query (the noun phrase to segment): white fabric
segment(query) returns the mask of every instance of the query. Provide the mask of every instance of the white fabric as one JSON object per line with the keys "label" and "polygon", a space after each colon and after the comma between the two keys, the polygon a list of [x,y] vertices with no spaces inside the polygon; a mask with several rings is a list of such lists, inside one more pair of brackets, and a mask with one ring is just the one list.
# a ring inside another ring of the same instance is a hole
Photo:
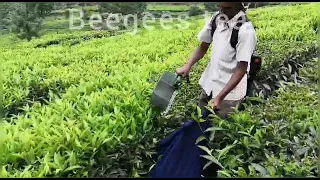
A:
{"label": "white fabric", "polygon": [[[211,19],[204,25],[203,29],[199,32],[198,36],[198,40],[203,42],[210,43],[212,42],[212,52],[211,59],[208,64],[199,81],[200,86],[204,89],[208,96],[212,91],[212,98],[216,97],[223,89],[230,79],[237,65],[237,62],[243,61],[248,62],[248,71],[249,68],[251,57],[255,49],[256,43],[256,35],[255,31],[251,22],[244,22],[239,31],[238,38],[238,43],[235,49],[231,47],[230,41],[232,30],[238,18],[246,14],[241,10],[238,14],[226,23],[218,24],[215,33],[211,37]],[[247,74],[245,74],[243,78],[235,88],[226,96],[224,100],[239,100],[243,98],[246,94],[247,82]],[[216,13],[212,16],[214,16],[218,13]]]}

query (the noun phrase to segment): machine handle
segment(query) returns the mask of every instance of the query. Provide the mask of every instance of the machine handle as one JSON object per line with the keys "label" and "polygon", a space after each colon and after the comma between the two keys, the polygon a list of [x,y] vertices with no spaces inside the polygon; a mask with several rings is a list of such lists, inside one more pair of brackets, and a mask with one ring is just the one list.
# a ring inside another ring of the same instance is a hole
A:
{"label": "machine handle", "polygon": [[188,75],[185,77],[183,77],[183,76],[176,73],[177,77],[177,79],[179,82],[181,78],[185,78],[188,84],[189,83],[190,83],[189,75]]}

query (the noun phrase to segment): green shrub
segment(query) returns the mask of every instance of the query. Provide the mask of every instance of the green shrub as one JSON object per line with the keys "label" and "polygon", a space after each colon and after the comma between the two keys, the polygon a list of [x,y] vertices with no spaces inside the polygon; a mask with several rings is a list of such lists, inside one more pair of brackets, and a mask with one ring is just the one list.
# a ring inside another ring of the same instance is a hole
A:
{"label": "green shrub", "polygon": [[217,11],[218,9],[217,5],[219,4],[216,2],[205,2],[204,4],[205,10],[213,12],[211,11]]}
{"label": "green shrub", "polygon": [[205,11],[201,10],[198,6],[193,6],[189,9],[188,14],[189,12],[189,16],[196,16],[201,14]]}

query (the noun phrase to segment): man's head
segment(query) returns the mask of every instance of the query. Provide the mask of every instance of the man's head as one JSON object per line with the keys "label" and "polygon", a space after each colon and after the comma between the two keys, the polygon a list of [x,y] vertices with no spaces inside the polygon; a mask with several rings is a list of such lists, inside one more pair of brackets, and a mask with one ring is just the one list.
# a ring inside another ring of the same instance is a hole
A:
{"label": "man's head", "polygon": [[240,2],[220,2],[219,4],[220,12],[228,16],[229,19],[232,19],[238,12],[242,10],[243,11],[245,11],[245,9],[242,3]]}

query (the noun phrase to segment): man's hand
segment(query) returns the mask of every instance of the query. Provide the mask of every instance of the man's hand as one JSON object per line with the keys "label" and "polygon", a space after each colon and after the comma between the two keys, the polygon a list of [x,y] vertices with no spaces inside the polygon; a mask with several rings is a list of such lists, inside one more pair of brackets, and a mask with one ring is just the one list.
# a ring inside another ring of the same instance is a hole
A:
{"label": "man's hand", "polygon": [[193,65],[201,59],[203,58],[209,48],[210,44],[210,43],[201,42],[199,46],[196,49],[191,57],[185,65],[180,68],[179,67],[176,71],[177,74],[182,75],[185,77],[189,75],[190,70]]}
{"label": "man's hand", "polygon": [[215,110],[219,110],[221,106],[222,100],[218,95],[217,97],[212,99],[211,101],[213,105],[213,109]]}
{"label": "man's hand", "polygon": [[222,100],[236,87],[246,73],[248,65],[248,63],[243,61],[239,62],[234,73],[233,74],[231,78],[223,89],[215,98],[216,99],[217,99],[215,103],[219,106],[220,105]]}
{"label": "man's hand", "polygon": [[180,68],[177,69],[176,72],[178,75],[181,75],[185,77],[188,76],[191,68],[191,66],[187,64],[186,64]]}

